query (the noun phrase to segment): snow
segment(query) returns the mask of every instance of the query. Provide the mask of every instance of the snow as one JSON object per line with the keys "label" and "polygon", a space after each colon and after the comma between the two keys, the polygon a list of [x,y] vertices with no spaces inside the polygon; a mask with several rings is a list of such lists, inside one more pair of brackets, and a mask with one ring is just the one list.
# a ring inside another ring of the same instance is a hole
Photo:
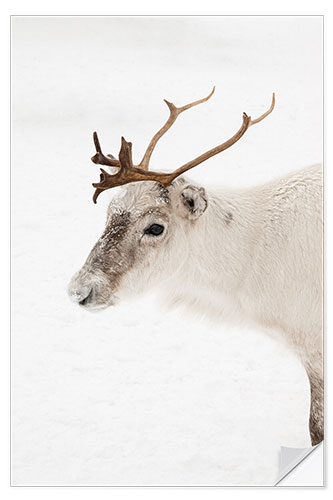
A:
{"label": "snow", "polygon": [[250,186],[322,160],[322,98],[321,17],[206,17],[179,18],[13,17],[12,74],[12,484],[19,485],[272,485],[277,478],[280,446],[305,447],[310,445],[308,432],[309,388],[304,370],[293,354],[278,340],[275,332],[264,332],[249,325],[215,324],[204,318],[191,317],[181,309],[165,312],[150,294],[92,315],[71,303],[66,294],[66,285],[103,231],[109,194],[101,194],[96,207],[92,202],[92,182],[99,181],[98,168],[88,160],[93,154],[92,130],[98,130],[104,152],[117,154],[121,136],[133,141],[134,161],[138,160],[150,138],[168,115],[163,97],[179,105],[205,96],[215,84],[216,92],[209,102],[183,114],[157,147],[150,166],[154,169],[172,170],[229,137],[239,128],[243,110],[255,117],[268,108],[273,90],[278,100],[273,114],[248,132],[239,144],[191,172],[191,177],[204,185]]}

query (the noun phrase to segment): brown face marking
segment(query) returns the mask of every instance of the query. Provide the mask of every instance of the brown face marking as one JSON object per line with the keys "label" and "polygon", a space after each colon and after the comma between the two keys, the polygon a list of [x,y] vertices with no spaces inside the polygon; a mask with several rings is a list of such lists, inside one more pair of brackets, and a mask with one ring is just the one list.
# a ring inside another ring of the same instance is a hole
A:
{"label": "brown face marking", "polygon": [[112,214],[102,235],[98,241],[100,243],[100,247],[104,249],[106,252],[111,249],[123,239],[128,229],[130,221],[130,213],[126,211],[117,211],[116,213]]}
{"label": "brown face marking", "polygon": [[120,244],[124,238],[128,230],[130,223],[130,213],[125,211],[118,211],[112,214],[102,235],[97,242],[91,252],[87,260],[86,264],[93,268],[97,268],[102,271],[107,275],[113,275],[113,281],[116,274],[118,277],[128,268],[128,262],[126,266],[121,254]]}

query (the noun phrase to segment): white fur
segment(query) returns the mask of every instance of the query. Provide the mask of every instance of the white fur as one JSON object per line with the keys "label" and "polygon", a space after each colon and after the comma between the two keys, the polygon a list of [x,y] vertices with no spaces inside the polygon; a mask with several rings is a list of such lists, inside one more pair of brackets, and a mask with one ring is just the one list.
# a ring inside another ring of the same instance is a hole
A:
{"label": "white fur", "polygon": [[322,352],[322,171],[320,166],[313,166],[259,187],[236,191],[207,191],[208,207],[204,215],[195,222],[187,233],[186,258],[182,259],[184,263],[180,272],[164,283],[164,292],[184,303],[194,303],[196,308],[222,314],[226,299],[245,315],[265,327],[279,328],[288,342],[301,355],[302,359],[317,358],[317,354]]}

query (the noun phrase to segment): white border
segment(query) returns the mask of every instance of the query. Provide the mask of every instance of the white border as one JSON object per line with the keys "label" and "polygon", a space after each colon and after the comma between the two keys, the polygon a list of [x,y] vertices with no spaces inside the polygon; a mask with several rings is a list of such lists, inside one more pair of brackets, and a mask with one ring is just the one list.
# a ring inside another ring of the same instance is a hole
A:
{"label": "white border", "polygon": [[[277,3],[257,0],[245,1],[234,1],[225,3],[209,0],[202,2],[171,0],[161,3],[146,0],[121,2],[99,1],[89,2],[82,0],[78,3],[68,0],[58,0],[57,2],[27,1],[10,1],[1,6],[1,27],[2,75],[9,74],[9,15],[16,15],[325,15],[325,34],[326,56],[325,86],[326,130],[325,136],[326,192],[326,257],[332,256],[331,235],[327,229],[331,212],[332,178],[329,156],[330,121],[331,99],[329,89],[333,89],[332,80],[332,55],[329,47],[333,47],[333,26],[330,1],[305,1],[281,0]],[[229,498],[234,496],[245,495],[249,500],[263,496],[279,494],[280,488],[129,488],[97,488],[71,487],[65,488],[23,487],[9,488],[9,355],[9,229],[9,78],[1,78],[1,128],[2,147],[1,186],[1,208],[2,240],[1,251],[2,281],[0,305],[2,326],[1,330],[0,363],[1,400],[0,427],[0,493],[3,498],[45,499],[79,497],[83,500],[93,497],[114,496],[121,499],[134,498],[139,500],[143,498],[188,498],[194,499],[225,495]],[[318,494],[326,496],[331,489],[330,478],[326,476],[327,488],[313,491],[313,488],[283,488],[284,499],[301,495],[304,500]],[[326,316],[326,395],[330,390],[329,382],[331,373],[329,354],[330,349],[329,332],[330,322]],[[331,273],[331,267],[327,258],[326,267],[326,304],[330,304],[328,279]],[[326,427],[327,472],[331,467],[329,450],[330,433]],[[327,397],[326,406],[326,417],[328,422],[330,414],[330,402]]]}

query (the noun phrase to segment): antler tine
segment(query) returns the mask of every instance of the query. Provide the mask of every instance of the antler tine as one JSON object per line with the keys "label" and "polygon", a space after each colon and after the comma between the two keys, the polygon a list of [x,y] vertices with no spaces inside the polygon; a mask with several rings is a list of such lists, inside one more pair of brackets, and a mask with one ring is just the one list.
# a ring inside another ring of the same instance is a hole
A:
{"label": "antler tine", "polygon": [[184,111],[209,100],[213,94],[215,90],[215,85],[212,90],[208,96],[199,100],[192,102],[181,107],[177,107],[172,103],[164,99],[164,101],[167,105],[169,109],[170,113],[169,117],[165,124],[161,128],[153,137],[150,142],[142,159],[138,167],[144,170],[148,170],[149,166],[149,162],[154,149],[156,145],[159,140],[167,131],[173,124],[176,120],[179,115]]}
{"label": "antler tine", "polygon": [[250,126],[260,122],[261,121],[272,112],[275,106],[275,93],[273,92],[272,96],[272,100],[270,108],[264,113],[256,119],[253,120],[251,119],[249,127]]}
{"label": "antler tine", "polygon": [[257,118],[253,120],[245,113],[243,113],[243,122],[239,130],[229,139],[225,142],[217,146],[206,152],[182,166],[177,169],[173,174],[174,175],[173,180],[180,175],[210,158],[215,155],[227,149],[237,142],[245,133],[249,127],[261,121],[269,115],[273,111],[275,104],[275,93],[273,93],[272,98],[272,102],[270,107],[267,111]]}
{"label": "antler tine", "polygon": [[116,158],[111,155],[109,155],[105,156],[102,152],[98,136],[96,130],[93,134],[93,138],[96,151],[96,153],[91,159],[92,162],[103,165],[115,167],[120,167],[120,163]]}

